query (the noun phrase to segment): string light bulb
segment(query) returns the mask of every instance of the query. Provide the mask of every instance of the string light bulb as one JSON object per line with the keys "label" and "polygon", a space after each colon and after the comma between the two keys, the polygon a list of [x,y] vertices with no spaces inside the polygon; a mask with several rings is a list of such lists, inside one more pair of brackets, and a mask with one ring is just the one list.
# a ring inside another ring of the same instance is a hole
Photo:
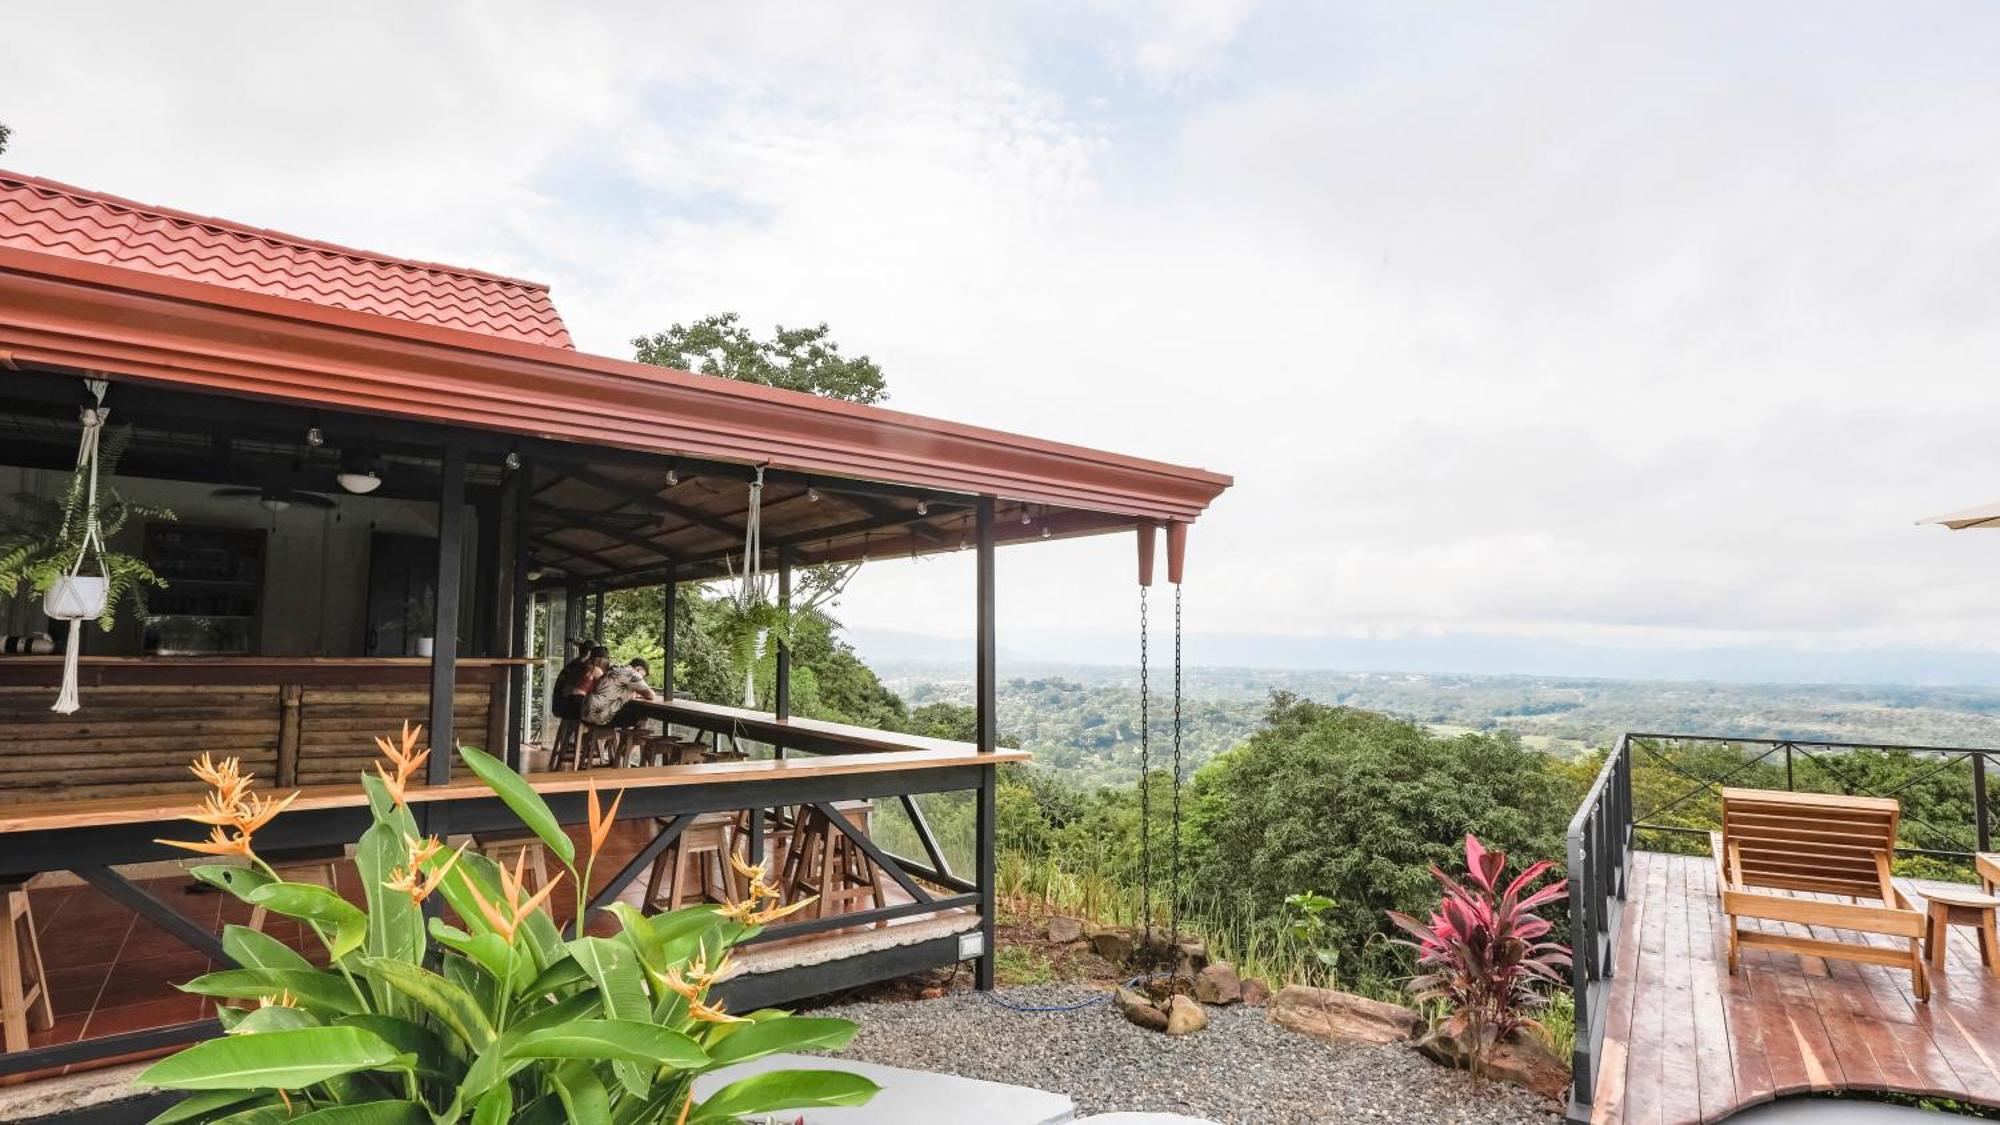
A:
{"label": "string light bulb", "polygon": [[806,495],[809,502],[814,503],[819,502],[820,498],[816,486],[809,486]]}
{"label": "string light bulb", "polygon": [[306,434],[306,442],[309,447],[317,449],[323,446],[325,442],[323,431],[317,425],[309,428]]}
{"label": "string light bulb", "polygon": [[1032,518],[1027,508],[1024,506],[1021,511],[1020,522],[1024,526],[1032,523]]}
{"label": "string light bulb", "polygon": [[1046,539],[1051,538],[1051,529],[1045,524],[1041,529],[1040,534],[1041,538]]}
{"label": "string light bulb", "polygon": [[929,511],[927,499],[919,498],[916,505],[916,513],[918,517],[923,517],[927,516]]}
{"label": "string light bulb", "polygon": [[504,462],[505,468],[510,471],[517,471],[521,466],[521,461],[518,452],[510,451],[505,455]]}

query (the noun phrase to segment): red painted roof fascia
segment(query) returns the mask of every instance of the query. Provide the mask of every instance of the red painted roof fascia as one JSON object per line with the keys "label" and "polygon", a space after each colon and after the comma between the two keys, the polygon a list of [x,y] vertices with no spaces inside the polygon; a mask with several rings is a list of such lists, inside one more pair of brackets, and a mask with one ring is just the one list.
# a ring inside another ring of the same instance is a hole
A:
{"label": "red painted roof fascia", "polygon": [[112,373],[220,392],[397,416],[552,439],[779,467],[1149,518],[1191,521],[1232,482],[1219,474],[880,408],[324,306],[37,252],[0,247],[0,348],[25,361]]}

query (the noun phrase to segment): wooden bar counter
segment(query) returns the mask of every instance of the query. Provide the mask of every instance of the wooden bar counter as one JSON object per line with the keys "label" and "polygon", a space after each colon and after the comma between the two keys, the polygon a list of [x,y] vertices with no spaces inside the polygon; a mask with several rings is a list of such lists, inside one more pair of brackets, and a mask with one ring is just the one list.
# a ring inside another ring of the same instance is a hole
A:
{"label": "wooden bar counter", "polygon": [[[84,657],[80,670],[81,710],[66,716],[51,712],[62,670],[59,656],[0,657],[0,805],[57,797],[116,797],[195,790],[187,763],[203,751],[241,758],[246,767],[277,786],[350,783],[374,756],[373,737],[396,732],[404,721],[423,722],[429,711],[429,658],[237,657]],[[459,742],[501,748],[507,731],[507,669],[518,660],[460,658],[453,703]]]}

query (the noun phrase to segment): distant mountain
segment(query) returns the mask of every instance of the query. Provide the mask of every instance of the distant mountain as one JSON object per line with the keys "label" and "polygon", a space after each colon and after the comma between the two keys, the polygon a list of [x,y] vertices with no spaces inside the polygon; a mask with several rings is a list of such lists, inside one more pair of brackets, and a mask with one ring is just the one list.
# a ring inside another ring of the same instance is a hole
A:
{"label": "distant mountain", "polygon": [[[1254,731],[1271,692],[1283,691],[1326,703],[1384,712],[1424,723],[1443,733],[1511,730],[1531,746],[1564,756],[1607,745],[1624,732],[1776,737],[1881,744],[2000,747],[2000,690],[1893,685],[1748,683],[1718,681],[1391,672],[1332,672],[1202,666],[1185,669],[1183,749],[1190,770]],[[1139,691],[1136,667],[1002,661],[1001,730],[1037,753],[1037,761],[1089,782],[1124,782],[1138,776]],[[937,700],[971,703],[970,665],[956,660],[875,660],[873,664],[888,686],[914,705]],[[1170,745],[1169,667],[1155,665],[1152,681],[1152,747],[1157,755]]]}

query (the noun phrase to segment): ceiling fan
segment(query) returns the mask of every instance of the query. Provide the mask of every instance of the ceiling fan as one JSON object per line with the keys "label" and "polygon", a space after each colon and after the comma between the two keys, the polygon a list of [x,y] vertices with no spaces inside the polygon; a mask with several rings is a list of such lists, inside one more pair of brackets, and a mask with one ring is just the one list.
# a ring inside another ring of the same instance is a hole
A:
{"label": "ceiling fan", "polygon": [[[209,495],[216,498],[238,498],[255,499],[270,512],[280,512],[294,505],[323,509],[337,508],[337,502],[326,495],[293,487],[285,481],[275,478],[260,486],[227,486],[214,489]],[[293,465],[294,476],[299,466]]]}

